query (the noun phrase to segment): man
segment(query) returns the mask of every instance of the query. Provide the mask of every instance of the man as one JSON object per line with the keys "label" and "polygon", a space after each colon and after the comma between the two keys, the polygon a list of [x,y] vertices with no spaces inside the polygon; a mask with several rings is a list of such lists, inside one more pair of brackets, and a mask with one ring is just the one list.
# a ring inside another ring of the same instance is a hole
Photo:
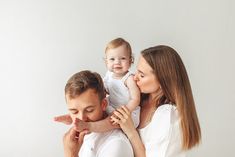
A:
{"label": "man", "polygon": [[[72,120],[74,124],[79,120],[87,122],[98,121],[103,119],[107,116],[105,112],[107,105],[105,97],[105,91],[103,83],[101,78],[98,73],[93,73],[89,71],[81,71],[81,72],[74,74],[68,81],[65,87],[65,95],[68,108]],[[123,133],[119,129],[115,129],[111,131],[103,133],[90,133],[86,130],[80,131],[82,132],[77,132],[75,127],[72,127],[64,136],[63,143],[64,141],[64,149],[65,157],[111,157],[133,157],[133,151],[129,141]]]}

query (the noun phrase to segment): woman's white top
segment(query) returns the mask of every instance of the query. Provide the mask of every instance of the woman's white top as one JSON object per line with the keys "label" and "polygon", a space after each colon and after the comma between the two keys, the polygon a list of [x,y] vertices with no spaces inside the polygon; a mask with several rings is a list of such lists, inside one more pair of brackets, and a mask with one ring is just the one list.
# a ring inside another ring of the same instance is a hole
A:
{"label": "woman's white top", "polygon": [[140,135],[143,143],[144,143],[146,150],[146,157],[184,157],[186,156],[186,152],[181,149],[182,144],[181,131],[180,123],[180,119],[178,115],[178,112],[175,106],[169,104],[165,104],[159,107],[158,107],[154,114],[150,123],[146,126],[144,128],[138,129]]}

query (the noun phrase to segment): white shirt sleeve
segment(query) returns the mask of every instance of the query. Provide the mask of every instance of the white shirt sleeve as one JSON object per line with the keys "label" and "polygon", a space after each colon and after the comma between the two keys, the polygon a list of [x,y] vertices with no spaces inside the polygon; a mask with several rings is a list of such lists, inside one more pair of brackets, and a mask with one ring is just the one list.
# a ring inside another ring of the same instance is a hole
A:
{"label": "white shirt sleeve", "polygon": [[180,120],[177,111],[175,107],[171,105],[163,105],[158,108],[153,117],[151,122],[148,125],[148,126],[142,129],[138,129],[146,149],[146,156],[149,157],[184,157],[185,155],[184,151],[181,150],[181,145],[182,140],[181,137]]}
{"label": "white shirt sleeve", "polygon": [[113,139],[109,141],[102,149],[97,156],[98,157],[134,157],[133,151],[131,145],[124,140]]}

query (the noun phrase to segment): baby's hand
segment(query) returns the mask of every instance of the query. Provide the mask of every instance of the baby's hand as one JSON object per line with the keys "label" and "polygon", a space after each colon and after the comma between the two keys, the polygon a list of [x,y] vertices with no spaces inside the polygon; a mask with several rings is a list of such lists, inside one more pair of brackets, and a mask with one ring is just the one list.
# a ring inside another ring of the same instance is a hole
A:
{"label": "baby's hand", "polygon": [[80,121],[77,117],[73,123],[74,126],[76,131],[80,132],[84,130],[90,131],[89,130],[89,122],[85,122],[81,120]]}

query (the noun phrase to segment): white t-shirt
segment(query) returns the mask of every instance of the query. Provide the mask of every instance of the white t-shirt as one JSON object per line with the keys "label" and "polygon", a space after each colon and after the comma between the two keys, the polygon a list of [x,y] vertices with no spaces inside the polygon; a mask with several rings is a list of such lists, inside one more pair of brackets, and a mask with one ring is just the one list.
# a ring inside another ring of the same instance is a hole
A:
{"label": "white t-shirt", "polygon": [[[108,114],[112,113],[115,109],[122,106],[122,105],[126,105],[130,99],[130,95],[129,90],[125,84],[125,82],[129,76],[133,75],[133,73],[129,71],[128,71],[126,75],[121,78],[123,79],[116,79],[112,77],[113,73],[109,71],[107,71],[105,76],[103,79],[105,87],[109,94],[108,99],[109,104],[107,108],[107,112]],[[135,110],[132,113],[132,118],[135,126],[136,128],[139,124],[140,111],[140,107],[138,105]]]}
{"label": "white t-shirt", "polygon": [[125,84],[125,82],[130,75],[134,75],[130,72],[128,72],[121,78],[123,79],[117,79],[113,78],[113,72],[110,72],[108,71],[103,79],[105,87],[109,94],[109,100],[113,107],[116,108],[117,108],[123,105],[127,104],[130,99],[130,97],[129,90]]}
{"label": "white t-shirt", "polygon": [[134,157],[133,150],[131,145],[129,141],[122,131],[118,129],[116,129],[111,131],[102,133],[91,133],[87,135],[85,135],[83,143],[81,148],[79,152],[79,157]]}
{"label": "white t-shirt", "polygon": [[146,157],[184,157],[186,156],[186,152],[181,149],[182,144],[181,131],[180,123],[180,119],[178,115],[178,112],[175,106],[169,104],[165,104],[157,108],[157,109],[154,114],[150,123],[146,126],[144,128],[138,129],[140,135],[143,143],[144,143],[146,150]]}

